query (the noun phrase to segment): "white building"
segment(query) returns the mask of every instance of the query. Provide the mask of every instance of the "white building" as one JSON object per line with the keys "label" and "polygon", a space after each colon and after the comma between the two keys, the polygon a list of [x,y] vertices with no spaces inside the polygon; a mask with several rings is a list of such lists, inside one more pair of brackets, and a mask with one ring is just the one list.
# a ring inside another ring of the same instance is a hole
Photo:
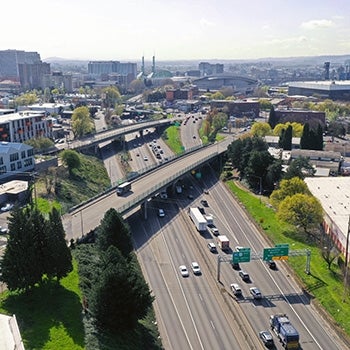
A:
{"label": "white building", "polygon": [[330,177],[322,178],[308,177],[304,180],[312,194],[314,196],[320,201],[324,211],[324,221],[323,225],[326,233],[330,235],[338,248],[345,256],[346,246],[346,241],[349,228],[350,210],[350,177]]}
{"label": "white building", "polygon": [[33,171],[35,166],[34,155],[33,147],[22,143],[18,143],[0,142],[0,179],[2,179],[16,174],[17,173],[29,172]]}
{"label": "white building", "polygon": [[23,142],[30,139],[34,138],[43,137],[52,138],[52,122],[51,118],[46,117],[46,112],[24,111],[22,112],[14,113],[10,114],[0,115],[0,141],[13,142]]}

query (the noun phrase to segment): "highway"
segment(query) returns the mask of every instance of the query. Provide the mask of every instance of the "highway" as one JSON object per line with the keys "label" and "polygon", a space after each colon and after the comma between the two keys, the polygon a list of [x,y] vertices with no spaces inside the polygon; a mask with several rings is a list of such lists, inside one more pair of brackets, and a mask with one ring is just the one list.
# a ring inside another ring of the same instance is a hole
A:
{"label": "highway", "polygon": [[[132,211],[126,210],[126,214],[133,233],[134,245],[145,276],[156,299],[154,305],[159,329],[165,349],[264,349],[257,335],[260,330],[269,330],[269,318],[271,314],[286,313],[300,334],[300,343],[303,350],[320,349],[342,350],[348,348],[312,305],[307,295],[301,290],[284,262],[279,262],[277,271],[271,270],[260,260],[240,264],[251,276],[250,284],[243,282],[229,263],[220,263],[220,282],[217,281],[217,256],[207,249],[207,242],[215,242],[215,238],[208,233],[200,236],[186,213],[188,206],[199,206],[199,200],[205,196],[209,203],[207,213],[213,214],[215,222],[221,234],[226,234],[230,239],[231,247],[238,245],[251,248],[256,254],[269,245],[230,193],[206,166],[203,172],[204,180],[186,180],[186,190],[181,194],[162,201],[157,197],[147,201],[147,221],[137,205]],[[98,200],[80,208],[64,218],[64,224],[68,238],[77,237],[96,227],[106,211],[112,206],[121,212],[131,203],[140,203],[140,198],[150,198],[169,183],[169,179],[186,178],[182,171],[189,173],[196,163],[227,148],[231,138],[168,163],[134,181],[132,185],[132,192],[125,197],[118,197],[113,193],[104,196]],[[239,283],[243,291],[243,299],[235,299],[229,287],[232,282]],[[248,292],[253,285],[261,290],[264,298],[260,301],[254,300]],[[191,261],[198,261],[202,271],[202,276],[194,276],[190,269]],[[190,271],[190,276],[184,279],[180,274],[178,267],[184,263]],[[163,218],[158,218],[157,213],[158,208],[164,209],[167,215]],[[277,350],[282,348],[275,335],[273,335]],[[231,256],[219,251],[221,256],[229,260]],[[203,188],[209,188],[209,196],[203,193]],[[193,200],[188,199],[189,192],[194,196]],[[188,128],[188,133],[194,132]]]}
{"label": "highway", "polygon": [[228,138],[222,142],[217,143],[181,157],[173,160],[136,179],[132,183],[132,191],[124,196],[117,196],[114,191],[100,197],[94,201],[88,203],[80,207],[76,210],[63,216],[63,223],[66,233],[67,239],[76,238],[82,236],[98,226],[105,212],[112,207],[121,213],[125,213],[130,209],[140,204],[176,179],[182,176],[198,166],[199,167],[212,157],[226,150],[228,145],[233,140]]}
{"label": "highway", "polygon": [[[222,183],[218,182],[214,176],[210,176],[205,183],[193,183],[195,198],[192,203],[187,197],[187,192],[166,200],[152,200],[149,204],[149,218],[145,221],[139,212],[134,213],[128,220],[131,226],[136,250],[147,280],[156,298],[155,309],[164,347],[168,349],[261,349],[261,343],[257,336],[259,331],[269,329],[269,315],[279,313],[286,313],[300,334],[300,343],[303,350],[319,349],[336,350],[347,349],[337,335],[318,313],[293,278],[285,263],[279,262],[277,271],[271,270],[260,260],[240,264],[251,276],[251,283],[244,283],[228,263],[221,263],[220,283],[216,281],[217,271],[217,255],[210,252],[206,246],[208,242],[215,242],[214,237],[209,234],[199,235],[186,212],[187,207],[199,205],[199,200],[205,196],[209,204],[205,211],[214,215],[214,220],[221,233],[230,237],[231,246],[239,245],[251,247],[256,253],[269,245]],[[192,261],[198,261],[203,273],[201,276],[194,276],[191,271],[188,278],[181,277],[178,266],[184,264],[189,268]],[[228,286],[234,282],[239,283],[243,291],[243,298],[236,300]],[[264,297],[262,301],[255,301],[248,292],[251,286],[257,286],[262,292]],[[158,218],[156,214],[159,207],[165,208],[166,218]],[[275,335],[273,335],[277,349],[283,349]],[[209,189],[210,195],[203,195],[203,185]],[[219,251],[220,255],[230,257],[224,253]]]}

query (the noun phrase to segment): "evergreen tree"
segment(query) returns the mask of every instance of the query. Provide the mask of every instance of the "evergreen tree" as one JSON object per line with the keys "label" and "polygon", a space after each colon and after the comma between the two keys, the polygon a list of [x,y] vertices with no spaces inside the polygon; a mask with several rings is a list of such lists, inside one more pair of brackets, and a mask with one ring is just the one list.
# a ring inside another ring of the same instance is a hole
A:
{"label": "evergreen tree", "polygon": [[111,245],[119,249],[123,256],[127,257],[133,248],[131,238],[130,230],[128,226],[124,221],[122,217],[115,209],[111,208],[105,214],[98,229],[97,238],[97,244],[98,248],[102,251],[106,251]]}
{"label": "evergreen tree", "polygon": [[307,122],[304,126],[302,135],[300,141],[300,148],[303,149],[310,149],[310,144],[309,140],[310,136],[310,128],[308,123]]}
{"label": "evergreen tree", "polygon": [[283,150],[291,150],[292,148],[292,138],[293,130],[291,125],[289,125],[286,130],[284,135],[283,146]]}
{"label": "evergreen tree", "polygon": [[53,208],[49,216],[49,224],[50,228],[47,232],[48,236],[48,245],[47,249],[49,258],[47,263],[47,267],[46,274],[50,277],[56,277],[58,281],[63,277],[65,277],[68,273],[72,271],[72,258],[71,253],[69,249],[65,240],[65,233],[60,215],[57,209]]}
{"label": "evergreen tree", "polygon": [[106,252],[100,251],[101,261],[101,268],[99,278],[92,285],[89,302],[89,308],[96,320],[99,326],[111,330],[125,330],[135,326],[138,320],[146,315],[148,309],[151,305],[153,301],[150,291],[142,276],[134,267],[132,263],[128,263],[119,250],[115,246],[110,246]]}
{"label": "evergreen tree", "polygon": [[270,124],[272,130],[276,126],[278,122],[276,114],[274,107],[273,105],[270,110],[268,122],[268,124]]}
{"label": "evergreen tree", "polygon": [[317,143],[318,141],[317,148],[315,149],[319,150],[323,150],[323,129],[320,123],[318,124],[317,133]]}
{"label": "evergreen tree", "polygon": [[280,148],[284,149],[284,145],[285,133],[285,129],[282,129],[280,135],[278,144],[279,148]]}
{"label": "evergreen tree", "polygon": [[13,210],[9,218],[9,230],[10,234],[8,238],[6,249],[1,262],[1,272],[2,270],[1,280],[6,283],[8,288],[10,291],[19,290],[23,290],[27,291],[37,283],[41,281],[42,273],[42,268],[39,261],[40,259],[36,247],[33,243],[36,238],[30,222],[30,211],[17,208]]}

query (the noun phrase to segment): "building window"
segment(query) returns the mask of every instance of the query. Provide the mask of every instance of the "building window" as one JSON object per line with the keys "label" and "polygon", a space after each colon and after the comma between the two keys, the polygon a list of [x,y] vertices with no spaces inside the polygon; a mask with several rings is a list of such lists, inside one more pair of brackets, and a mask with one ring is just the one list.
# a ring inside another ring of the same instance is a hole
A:
{"label": "building window", "polygon": [[5,174],[7,172],[6,167],[7,166],[1,166],[0,169],[0,174]]}
{"label": "building window", "polygon": [[24,151],[21,152],[21,157],[22,159],[26,157],[26,152]]}
{"label": "building window", "polygon": [[33,164],[32,158],[28,158],[30,159],[25,159],[24,162],[23,161],[25,167],[27,167]]}
{"label": "building window", "polygon": [[0,158],[0,165],[3,165],[4,164],[2,155]]}
{"label": "building window", "polygon": [[17,152],[16,153],[10,154],[10,160],[11,162],[15,161],[19,159],[19,156]]}
{"label": "building window", "polygon": [[11,163],[10,168],[11,171],[15,171],[15,163]]}
{"label": "building window", "polygon": [[21,169],[22,167],[22,163],[23,162],[19,161],[17,163],[17,169]]}
{"label": "building window", "polygon": [[27,151],[27,157],[33,156],[34,152],[33,153],[33,149],[31,149]]}

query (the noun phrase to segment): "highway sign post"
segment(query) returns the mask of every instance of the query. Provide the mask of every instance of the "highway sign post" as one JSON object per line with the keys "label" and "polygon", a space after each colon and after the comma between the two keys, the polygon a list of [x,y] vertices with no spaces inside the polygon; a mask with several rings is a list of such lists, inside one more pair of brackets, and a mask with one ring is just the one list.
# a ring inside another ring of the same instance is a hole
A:
{"label": "highway sign post", "polygon": [[289,249],[289,245],[287,244],[279,244],[272,248],[264,248],[263,253],[263,259],[264,261],[273,260],[286,260],[288,259]]}
{"label": "highway sign post", "polygon": [[233,252],[232,257],[232,263],[250,262],[250,248],[241,248],[239,251]]}

